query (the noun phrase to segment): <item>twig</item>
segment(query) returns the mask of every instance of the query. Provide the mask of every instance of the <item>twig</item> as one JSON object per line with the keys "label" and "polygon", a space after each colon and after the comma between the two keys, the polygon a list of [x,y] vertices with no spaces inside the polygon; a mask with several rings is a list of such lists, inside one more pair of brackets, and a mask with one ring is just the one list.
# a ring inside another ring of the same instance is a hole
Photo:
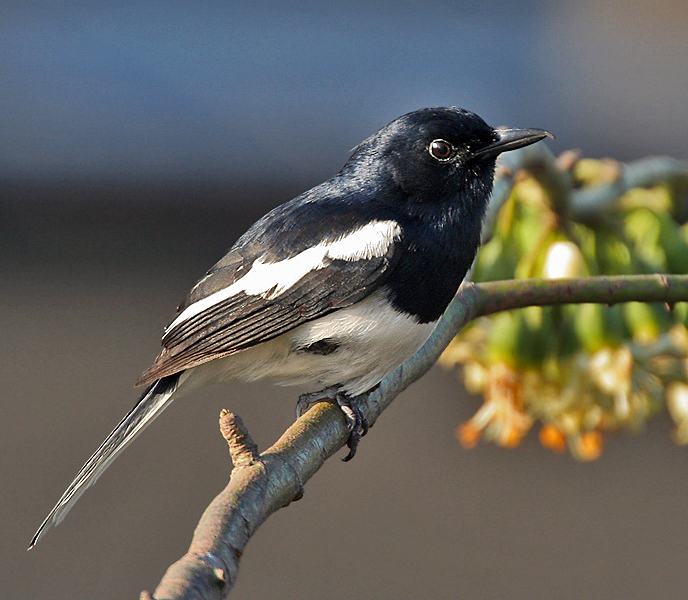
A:
{"label": "twig", "polygon": [[[270,514],[300,497],[305,482],[312,477],[327,459],[345,444],[349,434],[342,412],[330,403],[319,403],[293,424],[271,448],[258,455],[253,442],[240,420],[229,412],[223,412],[223,433],[228,441],[235,466],[227,486],[205,511],[196,529],[188,553],[167,570],[153,597],[157,599],[221,599],[227,596],[237,578],[239,561],[246,543]],[[430,339],[415,355],[384,380],[376,390],[359,398],[359,406],[371,425],[398,394],[428,371],[448,344],[462,327],[476,316],[531,305],[548,305],[587,302],[617,303],[632,300],[668,302],[688,301],[688,275],[644,275],[638,276],[596,277],[553,281],[536,279],[464,285],[445,313]]]}
{"label": "twig", "polygon": [[[670,182],[688,185],[688,161],[664,157],[650,157],[619,165],[619,178],[606,184],[576,188],[567,166],[558,161],[545,144],[537,144],[503,155],[496,172],[494,188],[483,226],[483,243],[489,240],[494,219],[511,192],[516,174],[521,170],[529,170],[547,191],[549,200],[560,215],[569,215],[574,221],[585,222],[596,219],[607,210],[614,207],[621,196],[634,187],[648,187]],[[678,213],[688,213],[688,196],[679,200]]]}
{"label": "twig", "polygon": [[674,182],[681,182],[688,183],[688,161],[683,161],[666,157],[650,157],[621,165],[621,173],[619,179],[609,184],[585,187],[575,191],[572,195],[571,202],[571,213],[573,218],[582,221],[597,217],[601,213],[613,207],[621,196],[631,189],[638,187],[651,187],[661,183]]}

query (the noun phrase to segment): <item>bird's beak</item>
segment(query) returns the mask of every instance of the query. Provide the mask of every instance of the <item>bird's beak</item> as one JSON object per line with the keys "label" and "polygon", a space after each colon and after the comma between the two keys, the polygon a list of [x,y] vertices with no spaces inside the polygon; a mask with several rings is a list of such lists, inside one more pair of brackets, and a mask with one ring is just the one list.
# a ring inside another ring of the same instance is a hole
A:
{"label": "bird's beak", "polygon": [[546,137],[554,139],[554,136],[546,130],[530,128],[532,129],[494,129],[500,139],[472,153],[472,158],[483,158],[492,157],[502,153],[529,145],[539,141]]}

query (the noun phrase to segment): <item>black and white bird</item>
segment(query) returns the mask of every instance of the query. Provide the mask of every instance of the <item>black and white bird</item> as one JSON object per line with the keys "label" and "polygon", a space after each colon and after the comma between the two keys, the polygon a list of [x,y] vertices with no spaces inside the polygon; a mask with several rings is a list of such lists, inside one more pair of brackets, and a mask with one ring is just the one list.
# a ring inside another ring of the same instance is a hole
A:
{"label": "black and white bird", "polygon": [[311,384],[325,389],[300,397],[300,410],[317,400],[330,398],[341,405],[352,425],[352,451],[365,426],[351,399],[373,388],[426,342],[470,267],[479,246],[481,224],[492,189],[496,157],[501,153],[537,142],[550,134],[541,129],[494,129],[473,112],[453,107],[420,109],[400,117],[357,146],[339,174],[268,213],[242,235],[228,253],[191,290],[162,336],[162,352],[136,384],[148,386],[136,405],[88,460],[35,534],[31,548],[52,524],[58,524],[85,490],[94,483],[120,452],[176,398],[200,387],[232,379],[248,381],[271,378],[282,384]]}

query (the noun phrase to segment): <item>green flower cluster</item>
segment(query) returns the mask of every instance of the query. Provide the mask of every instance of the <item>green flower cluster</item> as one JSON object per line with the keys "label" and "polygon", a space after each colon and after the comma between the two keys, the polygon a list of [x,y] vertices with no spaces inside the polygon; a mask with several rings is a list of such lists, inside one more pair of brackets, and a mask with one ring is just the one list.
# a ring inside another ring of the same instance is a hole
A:
{"label": "green flower cluster", "polygon": [[[463,330],[446,350],[439,362],[450,368],[460,363],[467,390],[483,395],[483,405],[471,420],[457,428],[457,435],[463,446],[472,447],[482,438],[510,448],[518,444],[536,422],[541,424],[539,435],[542,444],[558,452],[568,450],[579,460],[594,460],[601,455],[604,431],[625,429],[640,430],[648,418],[666,405],[676,424],[674,440],[688,445],[688,304],[672,306],[632,302],[618,305],[584,304],[544,308],[532,307],[479,318]],[[668,183],[626,191],[592,215],[588,211],[577,217],[573,204],[552,194],[536,175],[521,172],[511,194],[494,219],[491,240],[482,247],[472,275],[475,282],[530,278],[556,279],[570,277],[656,273],[688,274],[688,225],[680,225],[673,216],[684,191]],[[597,186],[613,186],[623,173],[623,167],[615,161],[568,158],[558,163],[570,179],[572,192]]]}

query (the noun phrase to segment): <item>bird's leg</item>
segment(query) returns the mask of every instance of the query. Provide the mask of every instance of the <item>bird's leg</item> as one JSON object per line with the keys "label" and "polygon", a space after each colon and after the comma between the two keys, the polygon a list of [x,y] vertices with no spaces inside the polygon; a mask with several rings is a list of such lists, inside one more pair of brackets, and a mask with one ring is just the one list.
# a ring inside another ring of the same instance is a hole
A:
{"label": "bird's leg", "polygon": [[348,462],[355,456],[360,439],[368,432],[369,426],[368,422],[353,399],[340,390],[340,386],[331,386],[320,391],[303,394],[299,397],[296,408],[297,418],[304,414],[313,404],[323,401],[337,404],[341,409],[346,419],[350,434],[347,444],[349,448],[349,452],[343,460]]}

